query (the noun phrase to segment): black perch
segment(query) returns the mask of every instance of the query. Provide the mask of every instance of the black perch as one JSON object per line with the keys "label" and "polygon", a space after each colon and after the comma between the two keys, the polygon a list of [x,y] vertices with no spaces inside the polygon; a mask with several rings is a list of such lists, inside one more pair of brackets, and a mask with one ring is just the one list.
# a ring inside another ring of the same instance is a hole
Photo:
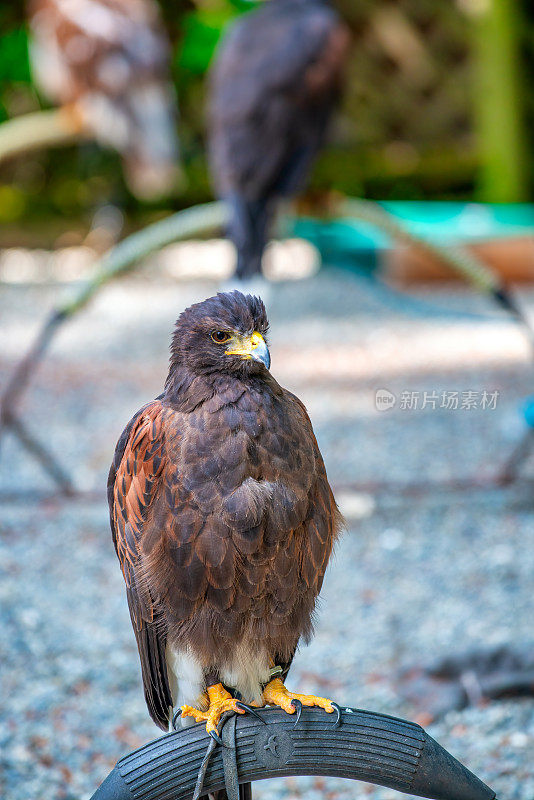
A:
{"label": "black perch", "polygon": [[[202,793],[207,794],[235,784],[232,794],[236,796],[236,773],[240,784],[267,778],[301,775],[332,776],[360,780],[435,800],[495,800],[495,793],[442,747],[417,724],[381,714],[355,709],[343,708],[340,725],[336,728],[323,710],[304,708],[298,725],[284,712],[274,708],[259,711],[264,723],[253,716],[235,716],[226,724],[222,735],[227,747],[215,749],[206,773]],[[91,800],[191,800],[199,771],[210,740],[203,725],[196,725],[161,737],[121,759],[93,796]]]}
{"label": "black perch", "polygon": [[238,255],[236,274],[240,279],[261,274],[261,260],[277,199],[293,196],[303,187],[314,159],[323,143],[329,122],[340,94],[344,69],[350,41],[348,29],[327,0],[270,0],[260,8],[245,15],[232,25],[218,49],[211,72],[209,108],[209,151],[214,184],[218,195],[229,203],[232,215],[228,235],[236,246]]}

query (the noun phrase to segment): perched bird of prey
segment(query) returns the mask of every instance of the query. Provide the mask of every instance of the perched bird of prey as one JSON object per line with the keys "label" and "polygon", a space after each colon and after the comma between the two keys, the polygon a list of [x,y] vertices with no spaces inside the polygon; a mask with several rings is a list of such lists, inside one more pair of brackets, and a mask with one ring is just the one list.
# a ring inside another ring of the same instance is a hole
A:
{"label": "perched bird of prey", "polygon": [[277,199],[292,196],[303,186],[315,157],[323,142],[328,124],[340,93],[344,63],[348,54],[349,36],[348,29],[327,0],[269,0],[260,8],[242,17],[232,26],[220,45],[212,67],[209,106],[209,144],[212,173],[217,193],[231,205],[231,219],[228,234],[238,250],[236,276],[246,278],[261,273],[261,259]]}
{"label": "perched bird of prey", "polygon": [[137,196],[148,197],[169,192],[176,177],[177,152],[176,127],[176,101],[170,79],[170,47],[161,23],[158,8],[153,0],[30,0],[31,58],[35,81],[49,99],[70,111],[82,130],[86,130],[103,145],[113,147],[122,155],[126,179]]}
{"label": "perched bird of prey", "polygon": [[310,639],[315,603],[341,520],[306,409],[298,398],[280,386],[269,372],[270,357],[266,342],[268,322],[262,300],[234,292],[218,295],[188,308],[178,319],[172,340],[170,366],[163,394],[136,413],[119,439],[108,481],[108,491],[113,539],[126,584],[127,597],[140,657],[145,696],[150,715],[156,724],[167,731],[174,707],[181,707],[182,716],[205,722],[207,730],[217,739],[217,725],[223,712],[252,710],[246,703],[279,705],[291,714],[301,704],[335,711],[330,699],[290,693],[283,684],[299,641]]}

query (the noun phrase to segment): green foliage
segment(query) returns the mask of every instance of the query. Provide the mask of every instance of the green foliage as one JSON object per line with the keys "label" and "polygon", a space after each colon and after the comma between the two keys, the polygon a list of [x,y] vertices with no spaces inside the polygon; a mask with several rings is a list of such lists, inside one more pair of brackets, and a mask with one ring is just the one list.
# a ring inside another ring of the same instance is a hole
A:
{"label": "green foliage", "polygon": [[6,32],[0,39],[0,83],[11,82],[30,83],[31,79],[28,55],[28,43],[26,31],[24,27],[18,27]]}
{"label": "green foliage", "polygon": [[249,11],[255,5],[247,0],[234,0],[231,4],[216,4],[196,9],[185,14],[182,18],[182,39],[181,44],[177,49],[175,60],[177,75],[189,72],[198,75],[204,75],[207,71],[217,44],[225,27],[238,12]]}
{"label": "green foliage", "polygon": [[6,31],[0,38],[0,122],[10,117],[8,108],[10,95],[14,87],[29,86],[31,82],[28,54],[28,42],[26,29],[20,25]]}
{"label": "green foliage", "polygon": [[[481,154],[474,132],[472,81],[472,20],[460,10],[470,4],[440,0],[334,0],[352,29],[354,41],[343,107],[334,128],[331,142],[318,161],[312,180],[313,189],[336,189],[348,194],[382,198],[468,198],[473,196]],[[218,41],[232,18],[255,7],[249,0],[160,0],[164,22],[172,43],[172,71],[180,106],[179,132],[186,188],[162,204],[147,207],[129,194],[124,184],[118,155],[90,144],[35,154],[1,166],[0,195],[0,223],[30,222],[48,217],[89,219],[96,205],[109,199],[123,205],[130,218],[180,208],[210,199],[211,191],[205,155],[205,120],[206,76]],[[0,3],[0,120],[37,109],[40,103],[30,74],[23,2]],[[522,27],[525,76],[534,70],[534,12],[531,0],[518,0],[527,23]],[[534,89],[529,83],[523,91],[530,127],[534,124]]]}
{"label": "green foliage", "polygon": [[176,54],[175,61],[176,71],[179,75],[181,69],[197,75],[204,75],[210,62],[220,36],[222,24],[227,19],[221,19],[221,14],[191,12],[183,18],[183,37],[181,45]]}

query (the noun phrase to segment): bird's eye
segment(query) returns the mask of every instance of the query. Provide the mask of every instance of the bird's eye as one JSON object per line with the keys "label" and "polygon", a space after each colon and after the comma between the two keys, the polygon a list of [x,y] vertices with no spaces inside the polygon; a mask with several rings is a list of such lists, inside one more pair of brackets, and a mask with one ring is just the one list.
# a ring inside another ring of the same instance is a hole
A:
{"label": "bird's eye", "polygon": [[227,343],[231,338],[231,334],[226,331],[216,330],[211,332],[210,336],[213,341],[219,344]]}

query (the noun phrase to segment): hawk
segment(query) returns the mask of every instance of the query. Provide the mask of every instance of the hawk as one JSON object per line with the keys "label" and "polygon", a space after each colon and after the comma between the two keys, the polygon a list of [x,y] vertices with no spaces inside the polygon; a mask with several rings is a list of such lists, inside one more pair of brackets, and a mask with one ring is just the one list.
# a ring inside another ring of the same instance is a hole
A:
{"label": "hawk", "polygon": [[119,438],[107,484],[113,539],[125,581],[128,604],[139,651],[145,698],[151,717],[160,728],[167,731],[175,707],[181,707],[182,716],[205,722],[207,731],[217,739],[217,726],[223,712],[252,710],[246,703],[278,705],[292,714],[300,704],[335,710],[329,699],[289,692],[283,684],[299,641],[310,639],[315,604],[341,520],[306,409],[297,397],[279,385],[269,371],[270,357],[266,341],[268,322],[261,299],[235,291],[214,296],[185,310],[178,318],[172,340],[170,366],[163,393],[136,413]]}
{"label": "hawk", "polygon": [[170,46],[160,20],[159,10],[154,0],[31,0],[29,5],[31,34],[30,53],[35,81],[49,99],[69,111],[79,127],[94,136],[101,144],[114,148],[122,155],[126,179],[134,193],[144,198],[169,192],[176,176],[177,150],[176,131],[176,102],[170,76]]}
{"label": "hawk", "polygon": [[276,200],[296,194],[305,182],[315,157],[324,142],[327,127],[340,94],[343,73],[350,40],[348,29],[327,0],[269,0],[260,8],[242,17],[232,26],[220,45],[211,70],[208,108],[210,161],[216,191],[230,205],[231,215],[228,233],[237,250],[236,276],[247,279],[261,272],[261,261]]}

